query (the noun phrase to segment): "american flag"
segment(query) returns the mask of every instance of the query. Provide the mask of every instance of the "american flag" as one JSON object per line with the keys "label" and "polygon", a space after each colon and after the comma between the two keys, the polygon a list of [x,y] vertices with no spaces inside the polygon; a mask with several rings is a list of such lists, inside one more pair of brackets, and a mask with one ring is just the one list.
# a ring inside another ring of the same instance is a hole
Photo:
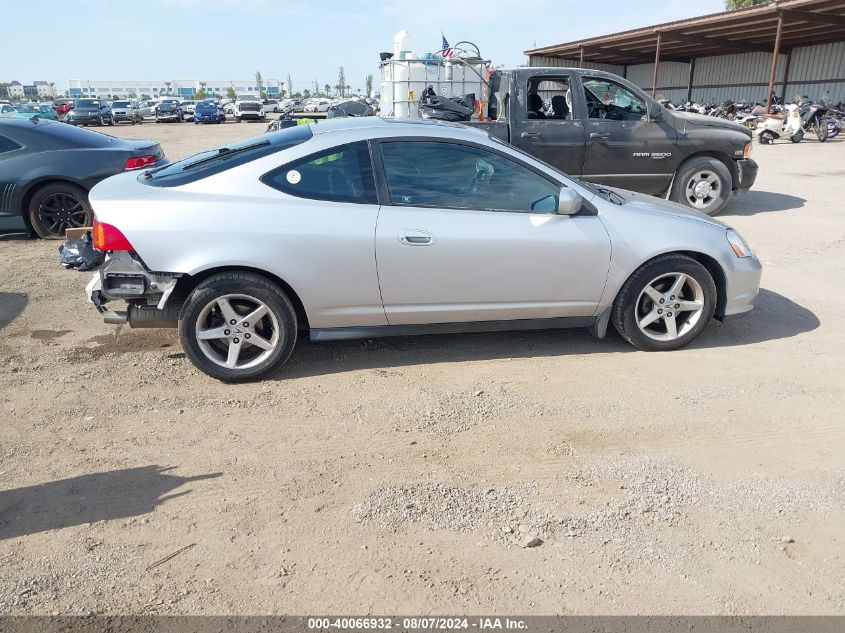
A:
{"label": "american flag", "polygon": [[451,57],[455,55],[455,51],[450,47],[448,42],[443,34],[441,33],[442,40],[441,53],[444,58]]}

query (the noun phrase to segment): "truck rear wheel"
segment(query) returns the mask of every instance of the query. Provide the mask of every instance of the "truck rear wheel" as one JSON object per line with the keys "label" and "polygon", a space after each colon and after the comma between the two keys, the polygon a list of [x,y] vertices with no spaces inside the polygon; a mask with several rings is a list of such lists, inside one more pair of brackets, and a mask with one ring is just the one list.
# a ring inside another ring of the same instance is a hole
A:
{"label": "truck rear wheel", "polygon": [[712,216],[718,213],[723,209],[730,197],[732,189],[732,179],[727,167],[720,161],[712,157],[700,156],[686,161],[679,169],[675,177],[670,195],[670,199]]}

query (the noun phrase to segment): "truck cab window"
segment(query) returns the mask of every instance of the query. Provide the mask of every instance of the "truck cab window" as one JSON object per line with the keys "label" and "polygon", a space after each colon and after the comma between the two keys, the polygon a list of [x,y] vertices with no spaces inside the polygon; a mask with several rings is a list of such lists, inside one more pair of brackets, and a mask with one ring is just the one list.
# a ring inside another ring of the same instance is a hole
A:
{"label": "truck cab window", "polygon": [[528,79],[527,114],[527,119],[562,120],[573,120],[572,94],[570,88],[569,78],[565,76],[558,77],[538,76]]}
{"label": "truck cab window", "polygon": [[638,96],[626,88],[610,80],[602,78],[590,78],[584,77],[583,84],[589,119],[599,119],[625,121],[633,121],[642,120],[646,115],[647,111],[645,102]]}

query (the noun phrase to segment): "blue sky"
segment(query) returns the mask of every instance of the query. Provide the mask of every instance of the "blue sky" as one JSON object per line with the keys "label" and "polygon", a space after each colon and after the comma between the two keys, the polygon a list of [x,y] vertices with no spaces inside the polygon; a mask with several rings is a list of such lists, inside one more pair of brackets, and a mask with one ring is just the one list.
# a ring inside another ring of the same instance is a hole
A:
{"label": "blue sky", "polygon": [[463,39],[477,43],[485,57],[508,66],[524,63],[524,49],[568,41],[724,10],[722,0],[665,0],[658,2],[559,0],[433,0],[274,0],[143,0],[134,3],[115,0],[74,0],[70,2],[30,0],[4,6],[0,66],[0,81],[54,81],[63,92],[66,79],[232,79],[252,77],[257,69],[266,77],[284,79],[289,72],[298,90],[317,79],[320,85],[337,83],[337,66],[344,65],[349,85],[361,87],[368,72],[378,77],[378,52],[392,50],[392,35],[401,28],[410,30],[416,53],[439,49],[441,29],[451,44]]}

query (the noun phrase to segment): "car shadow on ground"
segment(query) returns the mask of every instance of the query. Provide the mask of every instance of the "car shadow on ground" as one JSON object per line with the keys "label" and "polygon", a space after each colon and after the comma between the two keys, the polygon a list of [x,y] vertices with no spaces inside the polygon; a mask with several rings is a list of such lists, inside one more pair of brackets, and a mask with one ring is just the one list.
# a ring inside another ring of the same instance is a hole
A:
{"label": "car shadow on ground", "polygon": [[190,493],[191,489],[173,494],[167,493],[189,482],[219,477],[223,473],[213,473],[186,478],[167,473],[173,469],[151,465],[97,473],[20,488],[0,491],[0,540],[104,520],[121,519],[149,513],[165,501]]}
{"label": "car shadow on ground", "polygon": [[0,331],[14,321],[24,310],[28,302],[28,295],[24,293],[16,293],[0,292]]}
{"label": "car shadow on ground", "polygon": [[765,191],[751,190],[746,194],[733,200],[722,215],[726,217],[733,216],[746,216],[769,212],[793,210],[805,207],[806,199],[791,195]]}
{"label": "car shadow on ground", "polygon": [[[314,376],[366,369],[387,368],[427,364],[504,359],[636,352],[610,325],[606,339],[597,340],[585,329],[523,331],[381,338],[323,343],[311,343],[304,339],[299,342],[288,364],[270,378],[278,380]],[[713,322],[691,347],[702,348],[745,345],[792,337],[816,329],[820,323],[814,313],[777,293],[762,288],[755,302],[755,310],[744,318],[724,323]]]}

